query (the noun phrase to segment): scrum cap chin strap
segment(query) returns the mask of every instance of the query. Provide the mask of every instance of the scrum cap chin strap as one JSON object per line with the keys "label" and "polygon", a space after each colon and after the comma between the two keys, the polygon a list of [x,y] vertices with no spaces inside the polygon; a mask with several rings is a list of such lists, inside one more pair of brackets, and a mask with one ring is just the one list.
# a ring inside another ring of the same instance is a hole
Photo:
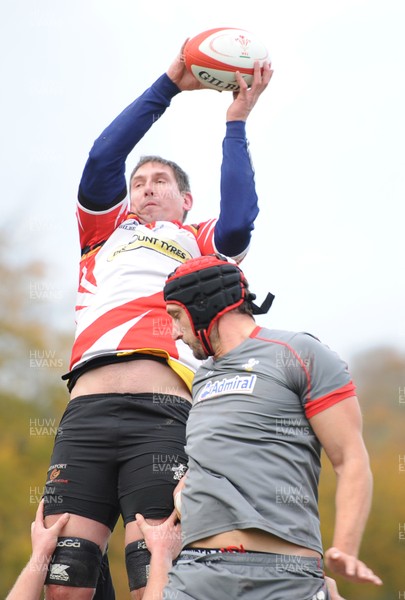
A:
{"label": "scrum cap chin strap", "polygon": [[212,327],[216,320],[225,313],[239,306],[245,301],[251,305],[253,314],[266,314],[275,296],[269,293],[260,308],[252,302],[257,297],[248,291],[248,283],[241,269],[235,263],[227,261],[223,256],[208,255],[189,260],[177,268],[167,279],[164,289],[164,298],[166,302],[178,304],[184,308],[188,314],[194,333],[200,340],[206,353],[210,355],[214,354],[209,338]]}

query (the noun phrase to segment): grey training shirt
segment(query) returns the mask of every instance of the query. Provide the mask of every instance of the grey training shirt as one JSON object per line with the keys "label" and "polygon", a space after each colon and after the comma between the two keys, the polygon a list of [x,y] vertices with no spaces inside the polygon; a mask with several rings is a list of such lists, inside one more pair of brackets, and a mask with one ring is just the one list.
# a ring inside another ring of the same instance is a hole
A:
{"label": "grey training shirt", "polygon": [[182,497],[182,527],[184,546],[206,537],[234,529],[258,528],[293,543],[322,552],[318,507],[318,489],[321,447],[310,425],[308,418],[355,393],[346,364],[331,350],[309,334],[256,328],[248,339],[218,360],[209,359],[197,370],[193,385],[193,404],[187,423],[187,452],[189,456],[189,471]]}

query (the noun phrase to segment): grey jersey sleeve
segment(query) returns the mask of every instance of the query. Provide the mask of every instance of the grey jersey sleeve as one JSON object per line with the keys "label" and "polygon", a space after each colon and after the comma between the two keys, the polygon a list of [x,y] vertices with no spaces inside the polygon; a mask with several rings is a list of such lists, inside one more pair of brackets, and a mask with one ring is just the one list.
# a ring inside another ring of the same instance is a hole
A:
{"label": "grey jersey sleeve", "polygon": [[340,358],[338,354],[309,333],[297,333],[289,346],[284,347],[288,357],[288,363],[286,367],[287,375],[292,389],[296,392],[305,408],[306,416],[309,417],[325,409],[339,401],[355,394],[355,387],[351,379],[347,364]]}

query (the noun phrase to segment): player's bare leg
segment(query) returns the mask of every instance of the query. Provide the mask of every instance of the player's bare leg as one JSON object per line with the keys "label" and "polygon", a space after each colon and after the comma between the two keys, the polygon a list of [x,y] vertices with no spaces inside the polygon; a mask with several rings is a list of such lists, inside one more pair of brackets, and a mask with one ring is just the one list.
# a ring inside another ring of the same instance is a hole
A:
{"label": "player's bare leg", "polygon": [[[100,569],[102,556],[106,549],[111,532],[109,528],[94,520],[71,514],[69,521],[61,533],[59,542],[51,563],[50,572],[53,572],[52,583],[48,581],[45,587],[45,600],[91,600],[94,594]],[[52,525],[60,515],[48,515],[45,520],[47,526]],[[75,565],[80,565],[79,572],[75,569]],[[56,584],[59,578],[62,584]],[[67,584],[72,581],[72,585]]]}

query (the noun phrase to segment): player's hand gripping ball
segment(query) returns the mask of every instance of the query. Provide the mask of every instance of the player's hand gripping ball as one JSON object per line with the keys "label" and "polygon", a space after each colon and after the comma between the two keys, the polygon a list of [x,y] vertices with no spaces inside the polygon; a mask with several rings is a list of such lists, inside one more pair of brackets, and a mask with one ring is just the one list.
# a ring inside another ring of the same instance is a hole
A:
{"label": "player's hand gripping ball", "polygon": [[254,62],[258,60],[261,65],[265,61],[270,62],[266,46],[258,39],[256,35],[246,30],[234,28],[217,28],[205,31],[188,40],[183,51],[186,68],[206,87],[220,91],[238,91],[239,87],[235,78],[235,72],[239,71],[249,86],[253,83]]}

